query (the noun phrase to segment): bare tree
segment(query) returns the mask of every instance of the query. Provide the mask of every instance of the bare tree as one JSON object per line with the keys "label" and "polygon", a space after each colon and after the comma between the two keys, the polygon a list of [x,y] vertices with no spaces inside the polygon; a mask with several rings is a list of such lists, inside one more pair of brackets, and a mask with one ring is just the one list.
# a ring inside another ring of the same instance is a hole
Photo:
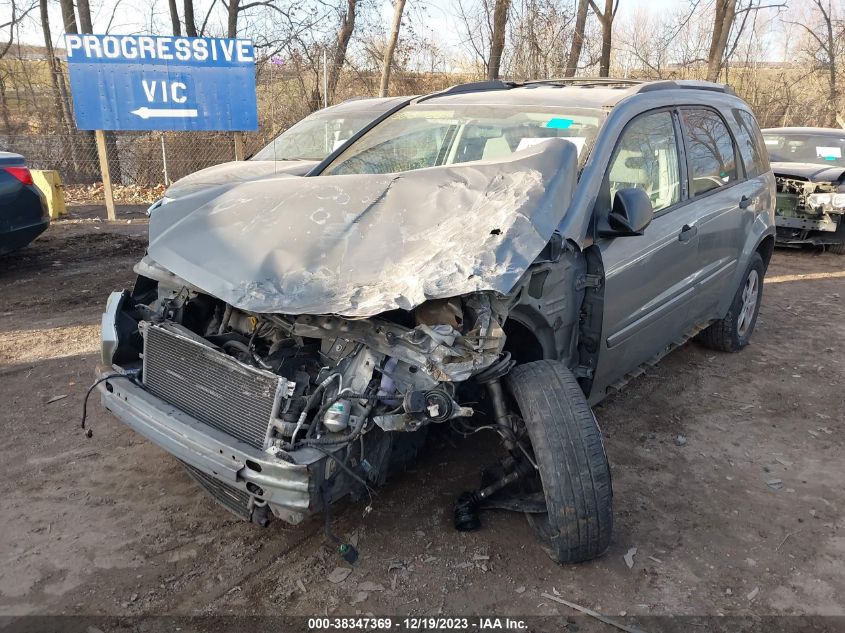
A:
{"label": "bare tree", "polygon": [[[786,6],[786,0],[765,5],[759,0],[747,0],[747,4],[733,0],[716,0],[708,59],[707,80],[715,82],[719,80],[722,71],[725,66],[725,60],[731,57],[749,20],[750,15],[763,9],[782,8]],[[735,33],[734,46],[728,47],[729,40],[732,29]],[[743,17],[737,24],[737,16]]]}
{"label": "bare tree", "polygon": [[586,23],[589,0],[578,0],[576,12],[575,26],[571,45],[564,74],[565,77],[574,77],[581,55],[584,39],[584,35]]}
{"label": "bare tree", "polygon": [[226,5],[227,13],[227,38],[236,38],[238,29],[238,17],[241,10],[240,0],[228,0],[228,4]]}
{"label": "bare tree", "polygon": [[332,103],[333,99],[344,63],[346,59],[348,47],[355,28],[357,0],[347,0],[346,5],[346,10],[341,17],[341,21],[337,36],[333,59],[328,72],[327,87],[327,102]]}
{"label": "bare tree", "polygon": [[405,0],[395,0],[391,33],[384,54],[379,95],[381,97],[387,96],[393,58],[399,35],[405,3]]}
{"label": "bare tree", "polygon": [[[84,134],[77,139],[74,135],[73,116],[70,100],[70,96],[67,90],[60,63],[56,58],[53,46],[49,14],[48,0],[39,0],[40,14],[40,23],[43,35],[50,78],[50,88],[56,120],[59,128],[67,134],[60,141],[62,147],[70,148],[71,173],[75,176],[87,179],[94,177],[92,163],[85,159],[90,156],[90,151],[93,147],[90,133]],[[72,11],[72,4],[70,15],[73,19],[68,21],[68,25],[75,29],[75,16]]]}
{"label": "bare tree", "polygon": [[204,37],[207,32],[206,27],[207,29],[208,22],[217,1],[218,0],[212,0],[209,6],[205,16],[199,28],[197,33],[199,37]]}
{"label": "bare tree", "polygon": [[492,17],[493,11],[492,4],[493,0],[479,0],[475,3],[471,0],[457,0],[456,6],[461,23],[463,39],[462,43],[470,54],[477,71],[481,71],[486,77],[489,58],[490,44],[492,37]]}
{"label": "bare tree", "polygon": [[[8,21],[0,24],[0,30],[9,28],[9,36],[7,41],[0,43],[0,59],[4,58],[13,46],[21,21],[38,6],[38,2],[31,0],[29,6],[23,7],[15,0],[10,0],[11,16]],[[15,73],[12,69],[3,64],[0,68],[0,110],[5,130],[9,133],[14,133],[9,102],[7,95],[7,83]],[[17,95],[17,81],[12,86]]]}
{"label": "bare tree", "polygon": [[810,46],[808,52],[820,70],[825,71],[827,89],[826,126],[835,127],[839,125],[837,120],[839,93],[837,82],[841,55],[845,54],[845,21],[836,18],[831,0],[813,0],[813,16],[816,20],[817,24],[792,23],[801,27],[809,37]]}
{"label": "bare tree", "polygon": [[90,7],[89,0],[77,0],[77,8],[79,15],[79,28],[82,33],[93,33],[93,26]]}
{"label": "bare tree", "polygon": [[721,72],[729,35],[730,31],[733,26],[736,13],[737,0],[716,0],[712,33],[708,60],[707,81],[717,82]]}
{"label": "bare tree", "polygon": [[[281,39],[291,40],[296,33],[314,26],[315,22],[312,18],[316,13],[315,9],[306,7],[307,3],[280,4],[273,0],[255,0],[244,3],[240,0],[221,0],[227,14],[227,23],[226,30],[228,38],[236,38],[244,25],[238,21],[248,12],[256,14],[257,18],[246,23],[246,28],[250,29],[253,41],[256,46],[267,48],[274,47],[278,48],[279,41],[278,34],[270,33],[262,27],[269,26],[272,31],[279,27],[270,17],[279,18],[284,26],[282,30],[290,30]],[[199,30],[199,36],[203,36],[209,19],[217,0],[210,0],[207,13]],[[321,0],[314,5],[319,6],[323,4]],[[249,11],[257,8],[257,12]]]}
{"label": "bare tree", "polygon": [[[623,74],[627,77],[629,71],[638,72],[647,77],[660,79],[687,72],[687,47],[690,36],[691,25],[696,14],[700,0],[692,0],[686,7],[680,6],[671,11],[651,11],[644,7],[639,7],[626,23],[618,26],[616,40],[622,42],[617,48],[617,63],[623,67]],[[700,52],[701,47],[697,40],[692,47],[703,60],[705,55]]]}
{"label": "bare tree", "polygon": [[50,77],[50,85],[54,107],[55,116],[60,128],[69,133],[68,123],[70,118],[70,113],[69,106],[62,97],[63,92],[60,88],[59,81],[60,80],[58,66],[55,56],[52,39],[49,17],[49,9],[47,0],[39,0],[41,29],[43,33]]}
{"label": "bare tree", "polygon": [[59,0],[61,9],[64,29],[66,34],[77,34],[79,31],[75,13],[73,0]]}
{"label": "bare tree", "polygon": [[181,24],[177,6],[176,0],[168,0],[169,12],[170,17],[171,21],[172,31],[173,35],[177,36],[181,36]]}
{"label": "bare tree", "polygon": [[605,0],[605,4],[603,12],[599,9],[593,0],[589,0],[590,6],[598,19],[601,26],[602,34],[602,41],[599,77],[609,77],[610,60],[612,47],[612,31],[613,21],[617,12],[619,0]]}
{"label": "bare tree", "polygon": [[510,0],[495,0],[493,19],[492,33],[489,58],[487,66],[487,80],[493,80],[499,77],[503,51],[504,51],[508,15],[510,8]]}
{"label": "bare tree", "polygon": [[193,0],[184,0],[184,12],[185,32],[188,37],[197,37],[197,32],[195,20]]}
{"label": "bare tree", "polygon": [[[114,131],[105,131],[104,135],[110,166],[110,171],[112,179],[118,183],[121,179],[121,169],[117,142],[117,138]],[[79,16],[79,33],[93,33],[93,26],[90,9],[89,0],[77,0],[76,3]],[[84,151],[90,155],[93,151],[92,147],[95,142],[92,131],[83,132],[81,142],[84,148],[87,145]],[[73,8],[71,3],[70,9],[71,13]]]}
{"label": "bare tree", "polygon": [[512,5],[509,20],[509,44],[504,66],[508,76],[517,79],[559,76],[563,73],[567,63],[566,53],[571,36],[573,16],[570,10],[570,3],[566,0],[516,0]]}
{"label": "bare tree", "polygon": [[16,0],[11,0],[10,5],[10,19],[0,25],[0,31],[7,28],[9,29],[9,36],[7,41],[0,44],[0,58],[4,57],[15,42],[15,37],[20,24],[35,8],[39,6],[38,0],[29,0],[28,5],[23,7],[24,3],[20,3]]}

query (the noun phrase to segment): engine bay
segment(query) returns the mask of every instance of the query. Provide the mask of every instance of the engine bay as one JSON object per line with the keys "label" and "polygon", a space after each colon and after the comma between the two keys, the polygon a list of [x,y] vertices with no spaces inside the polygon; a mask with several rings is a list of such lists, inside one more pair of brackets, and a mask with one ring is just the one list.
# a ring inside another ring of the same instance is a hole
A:
{"label": "engine bay", "polygon": [[[133,292],[122,294],[116,321],[119,332],[102,359],[123,371],[137,372],[137,382],[148,392],[197,420],[274,459],[314,468],[316,450],[321,470],[312,510],[319,510],[345,494],[359,495],[384,482],[389,472],[414,457],[429,424],[456,424],[460,433],[473,433],[479,426],[471,420],[478,412],[466,403],[478,402],[478,384],[472,378],[502,363],[505,335],[502,328],[505,306],[485,292],[454,299],[429,301],[410,311],[397,310],[371,318],[356,319],[333,316],[256,314],[243,311],[188,286],[140,276]],[[300,520],[281,508],[272,507],[274,514],[295,522]],[[265,501],[266,491],[259,486],[253,491],[253,503]]]}

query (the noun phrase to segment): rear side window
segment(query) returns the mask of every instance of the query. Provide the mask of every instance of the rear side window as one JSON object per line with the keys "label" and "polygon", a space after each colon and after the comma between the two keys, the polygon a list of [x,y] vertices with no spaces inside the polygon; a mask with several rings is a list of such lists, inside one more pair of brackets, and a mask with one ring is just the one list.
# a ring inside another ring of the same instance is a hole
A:
{"label": "rear side window", "polygon": [[736,141],[744,164],[747,177],[754,178],[768,171],[768,164],[759,128],[753,116],[748,112],[733,108],[732,112],[738,127]]}
{"label": "rear side window", "polygon": [[686,138],[686,145],[690,176],[691,197],[703,194],[736,181],[738,177],[736,154],[731,135],[723,119],[715,112],[710,109],[683,109],[683,119]]}

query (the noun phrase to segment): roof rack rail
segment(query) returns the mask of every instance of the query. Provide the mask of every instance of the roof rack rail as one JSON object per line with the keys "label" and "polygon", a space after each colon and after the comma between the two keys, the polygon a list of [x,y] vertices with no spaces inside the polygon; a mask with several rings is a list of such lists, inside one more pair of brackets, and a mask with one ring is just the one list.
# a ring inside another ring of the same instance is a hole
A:
{"label": "roof rack rail", "polygon": [[659,80],[645,83],[644,83],[635,91],[639,93],[643,93],[661,90],[674,89],[685,89],[702,90],[727,94],[736,95],[735,91],[728,85],[704,81],[692,80]]}
{"label": "roof rack rail", "polygon": [[491,80],[458,84],[437,92],[430,93],[416,98],[415,103],[438,97],[473,92],[508,90],[519,87],[527,87],[545,85],[594,87],[601,86],[611,87],[615,86],[632,88],[634,93],[643,93],[661,90],[680,89],[702,90],[733,95],[737,94],[730,86],[705,81],[691,80],[649,80],[622,78],[598,77],[564,77],[532,80],[517,82],[498,80]]}
{"label": "roof rack rail", "polygon": [[694,80],[646,80],[622,78],[596,77],[567,77],[565,78],[552,78],[526,81],[522,85],[526,86],[547,84],[562,85],[599,86],[626,86],[635,88],[634,92],[639,93],[670,89],[689,89],[702,90],[732,94],[736,94],[730,86],[711,82]]}
{"label": "roof rack rail", "polygon": [[522,85],[531,85],[554,84],[565,85],[622,85],[633,86],[642,84],[645,81],[641,80],[622,78],[596,77],[565,77],[561,78],[551,78],[525,81]]}
{"label": "roof rack rail", "polygon": [[500,90],[508,90],[520,84],[498,80],[488,80],[454,85],[443,90],[435,92],[420,97],[415,101],[419,102],[436,97],[472,92]]}

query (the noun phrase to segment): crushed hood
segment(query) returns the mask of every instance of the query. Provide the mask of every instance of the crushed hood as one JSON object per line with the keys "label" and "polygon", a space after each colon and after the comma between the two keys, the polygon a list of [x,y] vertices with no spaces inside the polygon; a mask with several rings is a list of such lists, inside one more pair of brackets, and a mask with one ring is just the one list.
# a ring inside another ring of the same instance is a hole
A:
{"label": "crushed hood", "polygon": [[810,182],[819,183],[837,183],[845,179],[845,168],[841,167],[810,163],[771,162],[773,173],[779,177],[784,177],[805,179]]}
{"label": "crushed hood", "polygon": [[319,163],[312,161],[251,161],[236,161],[224,163],[200,170],[182,178],[171,184],[164,194],[168,199],[175,199],[195,193],[200,190],[210,187],[254,180],[284,174],[302,176]]}
{"label": "crushed hood", "polygon": [[185,281],[238,308],[258,313],[333,314],[357,317],[372,316],[395,308],[410,309],[429,299],[451,297],[478,291],[509,292],[548,242],[567,209],[575,187],[577,172],[577,149],[563,139],[550,139],[502,160],[474,162],[384,175],[348,175],[295,178],[282,176],[244,182],[235,182],[168,203],[168,213],[151,217],[149,255],[157,263]]}

